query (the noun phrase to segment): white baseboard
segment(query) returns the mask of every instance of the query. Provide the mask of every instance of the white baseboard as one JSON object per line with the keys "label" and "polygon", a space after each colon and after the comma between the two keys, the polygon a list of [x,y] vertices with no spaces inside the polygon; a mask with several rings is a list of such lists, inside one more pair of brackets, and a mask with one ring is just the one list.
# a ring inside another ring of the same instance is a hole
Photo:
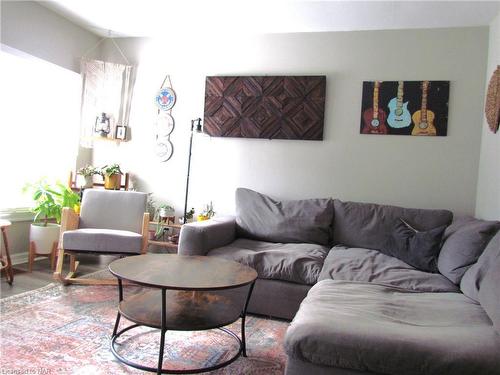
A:
{"label": "white baseboard", "polygon": [[[11,259],[12,265],[18,265],[23,263],[27,263],[29,259],[29,252],[23,252],[19,253],[11,254]],[[36,257],[35,260],[36,261],[44,259],[47,259],[47,257]]]}
{"label": "white baseboard", "polygon": [[28,252],[23,252],[19,253],[11,254],[11,260],[13,265],[16,265],[28,262],[29,254]]}

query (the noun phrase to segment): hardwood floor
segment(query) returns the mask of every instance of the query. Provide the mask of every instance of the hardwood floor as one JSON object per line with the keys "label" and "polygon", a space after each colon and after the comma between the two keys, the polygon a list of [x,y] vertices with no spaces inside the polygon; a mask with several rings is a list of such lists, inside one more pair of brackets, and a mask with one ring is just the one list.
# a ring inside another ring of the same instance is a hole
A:
{"label": "hardwood floor", "polygon": [[[14,266],[14,281],[12,286],[7,283],[4,271],[2,274],[0,285],[0,298],[3,298],[29,291],[40,288],[49,284],[55,282],[52,277],[53,272],[50,268],[50,262],[48,258],[42,258],[34,262],[32,274],[28,272],[28,263],[19,264]],[[78,268],[78,274],[81,275],[90,273],[107,268],[107,265],[117,257],[111,256],[79,255],[77,259],[81,262]]]}

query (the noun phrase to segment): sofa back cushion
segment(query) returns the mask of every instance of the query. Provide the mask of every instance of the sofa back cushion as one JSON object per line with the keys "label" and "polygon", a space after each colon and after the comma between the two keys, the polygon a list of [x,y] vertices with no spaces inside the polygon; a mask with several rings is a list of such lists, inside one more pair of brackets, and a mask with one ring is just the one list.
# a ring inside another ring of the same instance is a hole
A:
{"label": "sofa back cushion", "polygon": [[464,274],[477,260],[484,250],[487,244],[500,228],[500,222],[496,221],[487,221],[476,219],[472,217],[461,217],[453,220],[452,224],[445,230],[444,241],[439,255],[438,264],[438,268],[441,274],[445,276],[451,281],[458,285]]}
{"label": "sofa back cushion", "polygon": [[426,231],[445,225],[449,225],[452,220],[453,215],[450,211],[440,210],[404,208],[395,206],[373,204],[369,203],[345,202],[335,199],[334,204],[335,211],[334,230],[333,238],[335,243],[345,245],[351,247],[358,247],[379,250],[383,248],[387,240],[387,236],[392,233],[396,224],[402,219],[419,230]]}
{"label": "sofa back cushion", "polygon": [[332,199],[313,199],[289,201],[279,201],[249,189],[239,188],[236,191],[236,220],[238,236],[264,241],[290,243],[314,243],[327,246],[331,243],[332,224],[334,212]]}
{"label": "sofa back cushion", "polygon": [[492,262],[481,284],[478,295],[480,303],[492,321],[496,330],[500,335],[500,254]]}
{"label": "sofa back cushion", "polygon": [[495,261],[500,255],[500,232],[497,233],[490,241],[476,263],[473,265],[466,271],[461,280],[460,287],[461,291],[467,296],[479,302],[479,292],[481,288],[484,277],[485,278],[486,274]]}

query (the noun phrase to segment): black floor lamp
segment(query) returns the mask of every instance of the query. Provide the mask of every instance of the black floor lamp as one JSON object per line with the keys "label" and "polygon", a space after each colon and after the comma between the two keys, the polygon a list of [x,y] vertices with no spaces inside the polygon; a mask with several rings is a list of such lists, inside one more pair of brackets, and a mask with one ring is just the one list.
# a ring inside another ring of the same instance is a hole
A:
{"label": "black floor lamp", "polygon": [[190,171],[191,159],[192,151],[193,137],[194,132],[199,133],[203,132],[202,131],[201,118],[196,118],[198,119],[191,120],[191,127],[190,138],[189,149],[188,164],[187,173],[186,186],[185,195],[184,210],[184,214],[183,218],[185,224],[187,221],[186,217],[187,213],[187,207],[188,199],[189,185]]}

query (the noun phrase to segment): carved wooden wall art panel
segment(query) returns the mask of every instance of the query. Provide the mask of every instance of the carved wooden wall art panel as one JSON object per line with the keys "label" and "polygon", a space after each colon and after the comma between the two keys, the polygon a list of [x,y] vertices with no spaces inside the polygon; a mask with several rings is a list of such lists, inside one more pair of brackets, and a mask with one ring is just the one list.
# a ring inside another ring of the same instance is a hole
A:
{"label": "carved wooden wall art panel", "polygon": [[282,139],[323,140],[323,134],[326,80],[325,76],[214,76],[206,78],[204,121],[204,131],[211,136],[227,137]]}

